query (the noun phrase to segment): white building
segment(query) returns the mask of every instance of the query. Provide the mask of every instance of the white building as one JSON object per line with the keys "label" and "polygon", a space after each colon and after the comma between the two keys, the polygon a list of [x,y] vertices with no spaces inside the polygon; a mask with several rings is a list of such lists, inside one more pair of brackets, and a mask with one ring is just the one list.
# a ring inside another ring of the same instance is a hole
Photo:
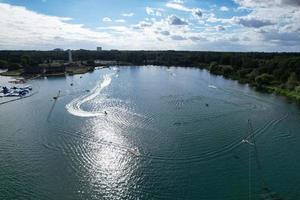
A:
{"label": "white building", "polygon": [[72,63],[73,62],[72,57],[72,53],[70,49],[68,49],[68,50],[69,63]]}

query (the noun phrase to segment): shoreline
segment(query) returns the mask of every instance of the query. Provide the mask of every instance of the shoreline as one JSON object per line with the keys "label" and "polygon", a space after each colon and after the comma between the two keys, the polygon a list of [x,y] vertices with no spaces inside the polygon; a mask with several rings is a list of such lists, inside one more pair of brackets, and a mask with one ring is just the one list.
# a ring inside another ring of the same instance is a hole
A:
{"label": "shoreline", "polygon": [[[233,80],[238,81],[239,84],[248,84],[250,88],[254,89],[260,92],[269,93],[270,93],[284,97],[288,100],[294,102],[298,104],[300,104],[300,93],[286,89],[280,88],[279,86],[273,85],[263,85],[259,86],[259,87],[251,82],[247,81],[246,79],[238,78],[235,73],[235,72],[231,74],[227,75],[223,74],[219,72],[215,73],[210,70],[209,64],[203,63],[200,64],[196,66],[189,66],[192,68],[202,69],[206,69],[209,73],[217,76],[221,76],[225,79]],[[39,74],[24,74],[24,69],[1,72],[0,77],[3,76],[15,78],[18,77],[22,77],[28,80],[34,77],[39,76],[37,77],[43,76],[47,77],[54,76],[76,75],[83,74],[96,70],[105,68],[109,68],[109,66],[99,66],[94,68],[90,67],[70,67],[66,68],[65,72],[61,73],[43,74],[37,73]],[[147,66],[162,67],[161,65],[139,65],[142,66]],[[178,67],[187,68],[187,66],[177,66],[173,65],[175,66],[164,66],[167,67]],[[121,67],[124,65],[120,66],[119,65],[117,66]],[[123,66],[127,66],[129,65],[125,65]],[[26,78],[26,76],[28,77],[30,78]]]}

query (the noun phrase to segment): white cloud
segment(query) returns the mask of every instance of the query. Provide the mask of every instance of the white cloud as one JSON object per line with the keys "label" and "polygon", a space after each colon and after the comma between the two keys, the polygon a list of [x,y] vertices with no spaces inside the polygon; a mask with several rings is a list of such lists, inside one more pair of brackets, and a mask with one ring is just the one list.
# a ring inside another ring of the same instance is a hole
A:
{"label": "white cloud", "polygon": [[225,6],[221,6],[223,7],[220,7],[220,10],[224,12],[230,11],[229,10],[229,8]]}
{"label": "white cloud", "polygon": [[233,20],[237,23],[242,25],[246,27],[259,28],[266,26],[274,25],[276,23],[274,23],[269,20],[261,19],[248,16],[246,17],[234,17]]}
{"label": "white cloud", "polygon": [[223,26],[219,25],[216,27],[217,32],[218,31],[225,31],[226,30]]}
{"label": "white cloud", "polygon": [[193,16],[197,18],[202,17],[202,12],[200,8],[189,8],[185,6],[183,1],[177,1],[179,0],[175,1],[177,0],[169,2],[166,5],[166,7],[186,12],[190,12]]}
{"label": "white cloud", "polygon": [[195,9],[192,9],[192,12],[193,16],[197,18],[197,17],[200,18],[201,18],[203,14],[202,13],[201,9],[197,8],[193,8]]}
{"label": "white cloud", "polygon": [[187,25],[189,24],[185,21],[181,19],[174,15],[172,15],[167,18],[169,24],[172,25],[179,25],[177,26],[183,25]]}
{"label": "white cloud", "polygon": [[193,10],[185,6],[184,5],[182,1],[171,1],[173,2],[169,2],[166,4],[166,8],[167,7],[174,9],[183,11],[187,12],[191,12]]}
{"label": "white cloud", "polygon": [[[0,49],[52,49],[58,47],[65,48],[81,48],[94,49],[98,44],[106,48],[123,49],[156,49],[193,50],[197,49],[212,50],[251,50],[276,51],[277,49],[289,51],[290,50],[300,50],[300,26],[298,22],[300,21],[300,11],[293,7],[276,7],[276,10],[281,12],[274,12],[274,8],[259,8],[251,9],[248,15],[226,19],[219,18],[212,13],[205,12],[203,15],[204,24],[197,23],[196,27],[192,18],[186,20],[174,15],[163,17],[157,17],[157,11],[162,12],[162,9],[148,7],[150,17],[135,24],[124,25],[99,27],[95,30],[90,29],[81,24],[74,24],[72,18],[51,16],[35,12],[19,6],[14,6],[4,3],[0,3]],[[215,21],[212,25],[210,21]],[[230,31],[233,27],[234,31]],[[221,31],[226,28],[226,31]]]}
{"label": "white cloud", "polygon": [[105,33],[96,32],[84,27],[80,24],[75,24],[69,23],[70,18],[51,16],[45,15],[30,11],[23,7],[17,6],[13,6],[4,3],[0,3],[0,49],[32,49],[36,48],[40,49],[47,48],[60,47],[58,46],[70,47],[81,44],[88,44],[100,42],[106,43],[110,41],[109,34]]}
{"label": "white cloud", "polygon": [[163,9],[159,8],[146,7],[146,12],[148,15],[157,16],[162,16]]}
{"label": "white cloud", "polygon": [[125,17],[130,17],[134,16],[134,13],[130,12],[132,13],[123,13],[122,16]]}
{"label": "white cloud", "polygon": [[186,38],[185,38],[180,35],[172,35],[171,38],[173,40],[186,40]]}
{"label": "white cloud", "polygon": [[162,31],[159,33],[166,36],[170,35],[170,32],[166,30],[164,31]]}
{"label": "white cloud", "polygon": [[105,17],[101,20],[104,22],[112,22],[112,19],[108,17]]}
{"label": "white cloud", "polygon": [[300,6],[300,1],[298,0],[235,0],[235,2],[241,6],[246,8],[263,7],[267,8],[268,7],[288,6]]}
{"label": "white cloud", "polygon": [[116,20],[115,21],[115,22],[119,23],[123,23],[127,22],[123,19],[118,19]]}

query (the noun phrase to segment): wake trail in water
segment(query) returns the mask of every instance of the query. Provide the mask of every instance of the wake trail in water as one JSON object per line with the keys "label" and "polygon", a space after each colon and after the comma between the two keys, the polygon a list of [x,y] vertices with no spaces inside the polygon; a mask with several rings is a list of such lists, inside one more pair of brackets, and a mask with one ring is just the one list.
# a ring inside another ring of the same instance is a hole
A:
{"label": "wake trail in water", "polygon": [[103,115],[103,111],[87,111],[82,109],[81,106],[85,103],[94,99],[99,95],[104,88],[110,85],[112,78],[112,76],[116,73],[110,73],[112,74],[107,74],[103,76],[103,80],[96,85],[91,91],[89,94],[76,98],[66,105],[66,108],[69,113],[75,116],[84,117],[94,117],[98,116]]}

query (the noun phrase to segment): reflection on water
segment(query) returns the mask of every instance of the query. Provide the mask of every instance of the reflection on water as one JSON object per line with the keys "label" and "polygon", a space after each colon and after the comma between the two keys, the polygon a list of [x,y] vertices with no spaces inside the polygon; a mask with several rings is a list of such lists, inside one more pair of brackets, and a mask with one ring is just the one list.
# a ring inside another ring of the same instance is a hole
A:
{"label": "reflection on water", "polygon": [[[0,199],[222,199],[226,200],[237,199],[248,199],[250,185],[252,199],[258,199],[262,188],[261,177],[255,166],[255,158],[250,156],[251,177],[249,179],[249,147],[240,141],[247,138],[247,123],[250,118],[254,126],[254,135],[260,155],[263,174],[269,187],[280,194],[286,199],[298,199],[300,188],[299,176],[300,161],[298,156],[300,139],[299,130],[300,111],[293,105],[288,104],[279,97],[258,93],[245,86],[218,76],[212,76],[206,71],[189,68],[171,68],[147,66],[148,67],[128,67],[97,70],[93,73],[80,76],[71,76],[32,80],[31,83],[38,94],[30,98],[0,106],[0,187]],[[53,109],[54,97],[60,90],[61,94]],[[46,119],[51,109],[51,120]]]}

